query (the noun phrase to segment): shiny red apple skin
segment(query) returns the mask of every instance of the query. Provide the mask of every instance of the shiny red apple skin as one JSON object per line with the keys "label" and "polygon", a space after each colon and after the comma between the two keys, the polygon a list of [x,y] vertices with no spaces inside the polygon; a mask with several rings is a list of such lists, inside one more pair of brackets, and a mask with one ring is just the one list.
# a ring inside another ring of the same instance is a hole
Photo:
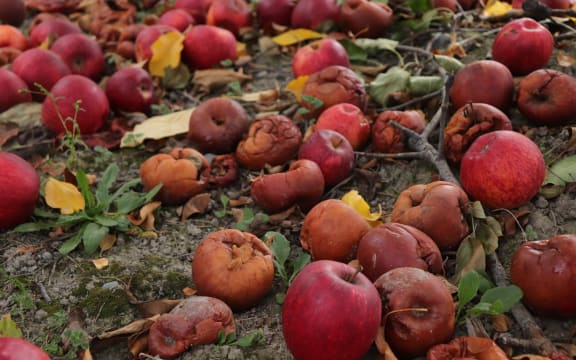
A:
{"label": "shiny red apple skin", "polygon": [[0,337],[0,360],[50,360],[50,357],[42,349],[30,342],[22,338],[8,337]]}
{"label": "shiny red apple skin", "polygon": [[286,27],[290,26],[292,12],[295,5],[295,0],[261,0],[256,3],[256,17],[259,27],[266,33],[271,34],[275,34],[274,25],[275,24]]}
{"label": "shiny red apple skin", "polygon": [[332,65],[338,65],[346,67],[350,67],[350,60],[345,48],[336,40],[332,38],[326,38],[317,40],[303,46],[297,50],[293,57],[292,69],[293,71],[294,77],[298,77],[314,73]]}
{"label": "shiny red apple skin", "polygon": [[299,0],[296,4],[291,17],[291,26],[295,28],[300,28],[315,29],[323,23],[330,20],[334,21],[338,15],[339,10],[339,6],[336,0]]}
{"label": "shiny red apple skin", "polygon": [[0,84],[2,84],[2,96],[0,96],[0,114],[13,106],[20,103],[33,101],[30,92],[22,92],[19,90],[28,90],[28,85],[17,75],[8,69],[0,68]]}
{"label": "shiny red apple skin", "polygon": [[[8,229],[24,222],[32,215],[40,192],[40,179],[35,169],[24,159],[12,153],[0,151],[0,171],[3,175],[0,178],[0,229]],[[0,345],[0,354],[2,348]]]}
{"label": "shiny red apple skin", "polygon": [[105,60],[103,51],[96,40],[82,33],[76,33],[60,36],[53,44],[50,49],[61,57],[68,66],[73,74],[82,75],[95,80],[99,79],[104,69]]}
{"label": "shiny red apple skin", "polygon": [[31,48],[39,46],[48,39],[52,42],[63,35],[74,33],[83,33],[79,26],[66,18],[60,17],[50,18],[43,21],[39,24],[33,27],[29,35],[29,45]]}
{"label": "shiny red apple skin", "polygon": [[63,119],[69,118],[73,119],[75,115],[75,110],[74,105],[76,101],[80,101],[79,106],[81,110],[77,113],[76,119],[81,133],[86,134],[96,133],[105,123],[109,114],[109,103],[104,91],[92,80],[84,76],[72,74],[64,77],[55,84],[51,91],[56,107],[51,98],[47,97],[42,104],[41,119],[44,125],[53,132],[58,134],[72,130],[73,123],[67,122],[65,126],[59,118],[56,106]]}
{"label": "shiny red apple skin", "polygon": [[345,359],[349,360],[360,359],[367,353],[376,336],[381,319],[382,304],[376,288],[368,278],[349,265],[331,260],[319,260],[306,265],[296,277],[288,289],[282,311],[282,328],[287,347],[297,360]]}
{"label": "shiny red apple skin", "polygon": [[141,30],[138,34],[135,41],[135,57],[138,62],[149,60],[153,55],[152,51],[151,46],[161,35],[174,31],[178,32],[178,30],[172,26],[159,24],[150,25]]}
{"label": "shiny red apple skin", "polygon": [[223,28],[228,30],[238,37],[240,34],[241,29],[250,27],[252,24],[252,12],[250,7],[245,0],[212,0],[206,16],[206,24]]}
{"label": "shiny red apple skin", "polygon": [[205,24],[206,20],[206,15],[211,4],[213,0],[176,0],[174,3],[174,8],[182,9],[186,10],[189,14],[193,16],[196,24]]}
{"label": "shiny red apple skin", "polygon": [[185,60],[190,67],[196,69],[208,69],[214,67],[220,67],[220,63],[225,60],[235,61],[237,58],[236,39],[233,33],[225,29],[210,25],[196,25],[185,32],[183,52]]}
{"label": "shiny red apple skin", "polygon": [[352,172],[355,162],[354,155],[354,151],[348,140],[341,134],[333,130],[326,129],[322,129],[313,132],[304,142],[300,147],[298,155],[298,159],[307,159],[316,162],[322,171],[326,186],[331,187],[344,180]]}
{"label": "shiny red apple skin", "polygon": [[136,66],[129,66],[120,69],[110,76],[106,83],[105,89],[105,93],[109,101],[111,108],[127,112],[140,112],[147,113],[156,101],[156,96],[153,81],[151,76],[147,71],[140,67]]}
{"label": "shiny red apple skin", "polygon": [[511,21],[504,25],[497,35],[493,43],[492,50],[492,58],[497,61],[507,66],[510,71],[515,75],[524,75],[546,66],[552,55],[554,47],[554,38],[547,28],[534,20],[530,18],[519,18]]}
{"label": "shiny red apple skin", "polygon": [[32,48],[21,53],[14,61],[11,69],[15,73],[27,83],[31,91],[39,91],[35,83],[39,84],[49,92],[54,84],[64,76],[71,74],[71,71],[67,64],[53,51],[40,48]]}
{"label": "shiny red apple skin", "polygon": [[517,132],[509,130],[496,130],[480,136],[471,145],[462,158],[460,169],[460,178],[463,188],[472,199],[480,201],[483,205],[489,208],[504,208],[509,209],[516,208],[530,201],[538,192],[544,180],[546,173],[546,165],[542,153],[536,144],[526,136]]}
{"label": "shiny red apple skin", "polygon": [[315,125],[315,130],[328,129],[336,131],[342,134],[350,143],[355,151],[361,150],[366,144],[370,137],[371,131],[371,124],[360,108],[352,104],[346,103],[341,103],[332,106],[323,111],[320,115]]}

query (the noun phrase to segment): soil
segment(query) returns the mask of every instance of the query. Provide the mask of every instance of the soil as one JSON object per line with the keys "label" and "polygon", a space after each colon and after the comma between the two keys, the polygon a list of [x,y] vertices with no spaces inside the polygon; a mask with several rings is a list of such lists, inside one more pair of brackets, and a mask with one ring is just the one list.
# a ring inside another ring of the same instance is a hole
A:
{"label": "soil", "polygon": [[[211,200],[205,212],[182,220],[176,207],[162,206],[156,216],[155,231],[142,232],[136,235],[120,234],[114,247],[99,254],[88,255],[79,249],[64,257],[57,251],[63,240],[49,237],[48,232],[20,233],[10,231],[0,234],[0,314],[10,314],[24,333],[25,337],[44,347],[54,342],[58,343],[67,321],[54,325],[56,315],[81,309],[84,317],[81,326],[91,338],[126,325],[142,317],[137,307],[131,303],[126,288],[140,301],[183,298],[183,289],[194,286],[191,276],[191,262],[197,245],[208,233],[237,226],[237,220],[231,215],[216,217],[215,212],[223,208],[220,198],[223,194],[233,200],[249,196],[250,179],[258,174],[242,169],[239,180],[232,186],[223,190],[210,190]],[[349,190],[358,189],[373,209],[382,208],[384,221],[391,210],[397,195],[409,185],[429,182],[439,178],[434,165],[421,160],[375,160],[358,155],[356,168],[351,178],[325,193],[325,198],[339,198]],[[233,345],[207,345],[195,347],[181,355],[178,359],[292,359],[282,337],[281,316],[282,307],[275,299],[276,294],[286,290],[277,278],[269,294],[256,307],[234,314],[239,337],[245,336],[261,329],[264,335],[262,341],[246,348]],[[526,210],[518,220],[522,226],[499,240],[498,258],[508,268],[511,255],[520,243],[527,240],[546,239],[558,234],[576,233],[576,188],[569,186],[556,197],[548,199],[539,194],[519,210]],[[464,63],[488,56],[497,23],[480,22],[473,12],[446,24],[435,24],[427,31],[404,40],[403,44],[425,48],[433,37],[446,36],[456,27],[459,41],[475,37],[474,41],[466,41]],[[111,162],[117,163],[122,171],[117,184],[139,177],[139,166],[147,156],[187,143],[181,136],[150,143],[134,149],[117,149],[106,155],[86,150],[83,155],[89,173],[98,174]],[[251,50],[252,59],[243,66],[246,73],[254,78],[242,88],[246,92],[269,89],[282,89],[292,77],[290,66],[290,51],[269,50],[260,52],[256,43]],[[511,116],[515,129],[531,137],[541,148],[548,163],[575,152],[569,148],[573,136],[570,128],[554,129],[529,125],[517,112],[512,111]],[[294,249],[299,248],[299,230],[305,214],[297,210],[280,221],[254,221],[247,230],[261,237],[266,231],[279,231],[289,239]],[[575,344],[576,319],[559,320],[534,317],[549,339],[557,343]],[[184,89],[165,94],[164,101],[168,106],[185,108],[193,106],[203,99],[193,92],[193,84]],[[91,349],[94,359],[129,359],[127,341],[123,339],[117,343]],[[521,334],[519,324],[513,320],[507,334],[514,338],[527,340],[526,346],[504,347],[515,354],[537,352],[527,334]],[[423,109],[430,119],[439,103],[436,98],[417,102],[411,107]],[[279,110],[294,115],[295,103],[289,94],[283,93],[280,100],[288,103]],[[551,66],[573,75],[575,67],[559,64],[556,60],[560,50],[557,45]],[[496,337],[491,317],[483,316],[478,319],[490,336]],[[110,265],[98,271],[91,261],[99,257],[107,258]],[[563,53],[574,57],[576,53],[572,43],[561,42]],[[459,326],[455,334],[476,334],[467,323]],[[378,54],[379,60],[391,65],[395,59],[387,54]],[[444,253],[448,264],[453,264],[454,253]],[[226,90],[221,87],[206,96],[217,96]],[[258,109],[253,104],[245,104],[253,116]],[[375,347],[365,358],[377,358]],[[406,59],[413,60],[414,53],[402,52]],[[62,154],[57,152],[50,155],[55,159],[61,158]],[[495,212],[490,215],[498,217],[505,214]],[[565,31],[561,27],[552,27],[559,32]],[[259,212],[253,204],[248,204],[254,211]]]}

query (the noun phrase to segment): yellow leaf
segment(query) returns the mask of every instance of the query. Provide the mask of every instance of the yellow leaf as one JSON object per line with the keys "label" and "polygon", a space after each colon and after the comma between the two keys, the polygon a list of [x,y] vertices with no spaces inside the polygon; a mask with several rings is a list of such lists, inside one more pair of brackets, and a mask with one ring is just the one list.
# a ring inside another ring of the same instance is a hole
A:
{"label": "yellow leaf", "polygon": [[307,29],[301,28],[293,29],[276,36],[272,39],[275,44],[282,46],[288,46],[293,45],[306,40],[312,39],[316,39],[324,37],[324,35],[320,33]]}
{"label": "yellow leaf", "polygon": [[72,214],[85,208],[85,199],[76,186],[70,183],[57,180],[54,178],[50,177],[46,183],[44,191],[45,191],[45,198],[47,205],[51,207],[51,208],[60,209],[61,214]]}
{"label": "yellow leaf", "polygon": [[485,16],[490,17],[495,17],[504,15],[509,12],[512,8],[512,4],[504,2],[497,0],[489,0],[486,5],[484,9],[482,14]]}
{"label": "yellow leaf", "polygon": [[181,58],[181,54],[183,47],[184,35],[177,31],[171,31],[158,37],[151,46],[152,54],[149,64],[149,70],[152,76],[164,77],[165,69],[169,67],[176,68],[180,64]]}
{"label": "yellow leaf", "polygon": [[236,44],[236,48],[237,56],[239,57],[244,56],[248,56],[249,54],[247,48],[246,43],[241,42],[237,42]]}
{"label": "yellow leaf", "polygon": [[108,266],[109,264],[109,260],[106,258],[99,258],[97,259],[93,259],[91,260],[97,270],[100,270]]}
{"label": "yellow leaf", "polygon": [[304,75],[292,80],[286,85],[285,90],[291,92],[296,98],[298,102],[300,102],[303,89],[309,77],[308,75]]}
{"label": "yellow leaf", "polygon": [[195,108],[191,108],[186,110],[175,112],[169,114],[152,117],[135,126],[133,130],[125,133],[121,141],[120,147],[135,147],[141,144],[148,139],[156,140],[173,136],[187,133],[189,128],[189,118]]}
{"label": "yellow leaf", "polygon": [[358,192],[357,190],[351,190],[340,199],[347,204],[352,207],[363,217],[370,222],[376,221],[381,218],[382,212],[381,208],[378,213],[371,213],[369,205]]}

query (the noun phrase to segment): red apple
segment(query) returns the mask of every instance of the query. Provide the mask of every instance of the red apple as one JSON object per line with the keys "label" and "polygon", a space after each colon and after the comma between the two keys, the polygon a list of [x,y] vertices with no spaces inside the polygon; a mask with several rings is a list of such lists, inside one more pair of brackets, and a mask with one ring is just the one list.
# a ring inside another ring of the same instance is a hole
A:
{"label": "red apple", "polygon": [[236,39],[233,33],[228,30],[214,26],[208,25],[196,25],[188,30],[185,34],[183,52],[186,60],[189,66],[195,69],[207,69],[213,67],[219,67],[221,62],[225,60],[235,61],[237,57]]}
{"label": "red apple", "polygon": [[332,65],[338,65],[346,67],[350,66],[349,56],[344,47],[336,40],[332,38],[326,38],[317,40],[305,45],[297,50],[293,57],[292,71],[295,77],[309,75]]}
{"label": "red apple", "polygon": [[72,73],[85,76],[95,80],[99,78],[104,69],[104,54],[98,42],[93,38],[81,33],[62,35],[53,44],[50,49],[61,57],[69,67]]}
{"label": "red apple", "polygon": [[59,37],[67,34],[76,33],[82,33],[80,27],[71,21],[64,17],[53,17],[47,19],[36,25],[30,30],[29,37],[29,47],[37,47],[47,40],[52,43]]}
{"label": "red apple", "polygon": [[494,106],[505,112],[510,108],[514,93],[514,82],[513,77],[509,69],[501,63],[491,60],[478,60],[470,63],[459,70],[456,74],[450,90],[450,96],[454,109],[459,109],[467,103],[472,102],[486,103]]}
{"label": "red apple", "polygon": [[294,8],[295,4],[294,0],[261,0],[256,3],[256,14],[259,25],[265,33],[275,33],[274,24],[286,27],[290,26],[292,12]]}
{"label": "red apple", "polygon": [[573,295],[576,291],[576,264],[574,260],[576,256],[576,235],[570,234],[556,235],[549,239],[525,242],[518,247],[513,256],[510,269],[511,281],[522,289],[524,295],[522,301],[535,313],[539,315],[566,318],[573,318],[576,314],[576,303],[573,299]]}
{"label": "red apple", "polygon": [[412,267],[400,267],[391,270],[380,276],[374,283],[381,296],[383,304],[383,323],[385,331],[385,338],[394,354],[400,358],[414,358],[425,355],[429,348],[437,344],[448,341],[452,336],[455,328],[455,306],[450,291],[441,278],[421,269]]}
{"label": "red apple", "polygon": [[50,360],[50,357],[42,349],[30,342],[22,338],[8,337],[0,337],[0,360]]}
{"label": "red apple", "polygon": [[32,95],[28,92],[23,92],[20,90],[29,90],[28,85],[16,74],[4,68],[0,68],[0,84],[2,84],[2,95],[0,98],[0,114],[13,106],[19,103],[32,101]]}
{"label": "red apple", "polygon": [[299,0],[296,4],[291,17],[291,25],[295,28],[302,28],[315,29],[323,23],[327,21],[334,21],[338,15],[339,7],[337,0]]}
{"label": "red apple", "polygon": [[370,136],[371,129],[369,120],[359,108],[353,104],[341,103],[332,106],[323,111],[320,115],[315,125],[315,130],[328,129],[336,131],[342,134],[350,143],[354,150],[359,150],[363,148]]}
{"label": "red apple", "polygon": [[[62,133],[66,131],[71,131],[73,127],[72,119],[76,118],[79,129],[82,134],[89,134],[94,133],[100,129],[106,121],[109,113],[109,103],[103,90],[92,80],[84,76],[71,74],[64,77],[55,84],[51,91],[52,97],[46,97],[42,105],[41,117],[43,123],[47,128],[56,133]],[[79,109],[76,114],[75,103],[79,100]]]}
{"label": "red apple", "polygon": [[459,5],[458,0],[433,0],[432,3],[433,8],[446,8],[451,10],[455,13],[458,9]]}
{"label": "red apple", "polygon": [[176,29],[181,32],[183,32],[189,27],[195,24],[194,17],[187,11],[183,9],[174,8],[166,11],[162,14],[158,20],[157,24],[170,26]]}
{"label": "red apple", "polygon": [[151,46],[161,35],[174,31],[178,32],[178,30],[171,26],[159,24],[148,26],[140,31],[137,36],[135,42],[135,57],[138,62],[149,60],[153,55],[152,51]]}
{"label": "red apple", "polygon": [[312,133],[299,148],[298,159],[307,159],[316,162],[319,166],[324,176],[326,186],[331,187],[342,181],[351,174],[355,162],[354,155],[354,151],[349,141],[341,134],[333,130],[325,129],[320,129]]}
{"label": "red apple", "polygon": [[[36,83],[40,85],[49,92],[52,89],[53,85],[64,76],[71,74],[71,71],[67,64],[57,54],[50,50],[46,50],[41,48],[34,48],[25,51],[18,56],[12,64],[12,71],[26,82],[31,91],[39,91]],[[36,100],[42,97],[35,96]]]}
{"label": "red apple", "polygon": [[346,0],[340,7],[336,21],[336,23],[343,31],[352,33],[356,37],[376,38],[381,37],[385,30],[389,27],[392,22],[393,11],[388,5],[382,2],[365,0]]}
{"label": "red apple", "polygon": [[22,223],[28,219],[33,213],[40,190],[40,179],[35,169],[26,161],[20,157],[11,153],[0,151],[0,171],[3,175],[0,178],[0,229],[7,229]]}
{"label": "red apple", "polygon": [[458,2],[464,10],[469,10],[475,8],[478,2],[477,0],[458,0]]}
{"label": "red apple", "polygon": [[156,98],[153,81],[151,76],[147,71],[140,67],[136,66],[128,66],[118,70],[106,81],[105,92],[112,108],[122,111],[129,112],[142,112],[147,113],[150,109],[151,105],[156,102]]}
{"label": "red apple", "polygon": [[576,78],[560,71],[549,69],[540,69],[531,73],[522,79],[518,86],[517,105],[519,111],[529,120],[537,125],[554,126],[561,126],[573,122],[576,117],[576,109],[574,106],[574,100],[576,97]]}
{"label": "red apple", "polygon": [[552,9],[561,9],[563,10],[568,9],[573,5],[571,1],[569,0],[539,0],[540,3]]}
{"label": "red apple", "polygon": [[380,323],[382,305],[378,292],[370,280],[354,268],[346,264],[329,260],[319,260],[306,265],[296,277],[288,289],[282,311],[282,327],[285,340],[290,351],[296,359],[303,360],[344,359],[360,359],[370,348],[376,337]]}
{"label": "red apple", "polygon": [[174,3],[174,8],[183,9],[192,15],[195,20],[195,24],[201,24],[205,23],[206,19],[206,15],[209,7],[213,0],[176,0]]}
{"label": "red apple", "polygon": [[554,38],[548,29],[531,18],[519,18],[511,21],[504,26],[498,33],[493,43],[492,50],[492,58],[497,61],[507,66],[510,71],[516,75],[524,75],[541,68],[545,66],[551,57],[554,47]]}
{"label": "red apple", "polygon": [[24,0],[0,0],[0,23],[2,23],[18,27],[23,23],[26,17],[27,13],[25,5]]}
{"label": "red apple", "polygon": [[418,133],[422,132],[427,124],[424,113],[420,110],[385,110],[378,115],[372,127],[371,136],[373,147],[377,152],[388,153],[399,153],[405,151],[405,138],[401,130],[391,124],[392,121]]}
{"label": "red apple", "polygon": [[0,48],[7,47],[11,47],[23,51],[28,47],[28,41],[25,36],[20,29],[11,25],[0,24]]}
{"label": "red apple", "polygon": [[472,199],[478,200],[488,208],[516,208],[524,204],[537,194],[544,180],[546,173],[546,165],[542,153],[536,144],[526,136],[510,130],[496,130],[480,136],[472,144],[461,159],[460,175],[462,186]]}
{"label": "red apple", "polygon": [[239,36],[241,29],[250,27],[252,24],[252,15],[251,8],[245,0],[213,0],[206,15],[206,24],[223,28],[228,30],[236,36]]}

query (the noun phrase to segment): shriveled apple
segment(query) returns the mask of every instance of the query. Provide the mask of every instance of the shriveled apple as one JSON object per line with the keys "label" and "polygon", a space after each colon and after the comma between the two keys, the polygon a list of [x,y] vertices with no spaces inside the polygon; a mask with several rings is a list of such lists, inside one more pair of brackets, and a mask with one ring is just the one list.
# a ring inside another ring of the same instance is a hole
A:
{"label": "shriveled apple", "polygon": [[372,127],[371,137],[374,148],[377,152],[388,153],[399,153],[405,151],[404,136],[399,128],[394,127],[391,123],[393,121],[420,134],[426,126],[426,121],[424,113],[418,110],[407,110],[403,111],[391,110],[386,110],[379,114]]}
{"label": "shriveled apple", "polygon": [[461,359],[494,360],[506,360],[509,358],[506,354],[492,339],[488,338],[469,336],[462,336],[454,339],[446,344],[438,344],[429,349],[427,353],[427,360],[457,360]]}
{"label": "shriveled apple", "polygon": [[233,229],[225,229],[208,234],[196,248],[192,262],[192,277],[199,294],[218,298],[224,301],[235,311],[245,310],[257,304],[268,292],[271,288],[274,277],[274,268],[271,251],[265,243],[253,234]]}
{"label": "shriveled apple", "polygon": [[373,281],[386,272],[395,268],[408,266],[422,269],[437,274],[443,275],[444,271],[441,253],[435,242],[426,234],[412,226],[391,222],[372,228],[360,239],[357,252],[357,257],[364,274]]}
{"label": "shriveled apple", "polygon": [[380,294],[383,305],[382,313],[385,338],[395,355],[402,358],[413,358],[424,355],[434,345],[448,341],[454,332],[455,324],[455,306],[450,292],[442,279],[422,269],[410,267],[401,267],[390,270],[379,277],[374,283]]}
{"label": "shriveled apple", "polygon": [[254,180],[251,185],[251,197],[256,205],[268,213],[277,213],[287,209],[296,204],[299,206],[302,211],[306,212],[320,201],[324,191],[324,178],[321,170],[317,164],[310,160],[302,159],[293,162],[287,172],[261,175]]}
{"label": "shriveled apple", "polygon": [[168,154],[157,154],[150,157],[142,163],[140,170],[140,174],[144,188],[148,191],[159,184],[163,185],[157,196],[159,200],[168,205],[177,205],[183,203],[193,196],[202,192],[207,188],[210,171],[210,165],[206,158],[201,153],[194,149],[190,148],[175,148]]}
{"label": "shriveled apple", "polygon": [[469,232],[469,227],[466,220],[468,212],[469,199],[465,192],[458,186],[448,181],[435,181],[430,183],[413,185],[401,192],[394,205],[391,216],[392,221],[414,226],[431,237],[441,250],[454,249]]}
{"label": "shriveled apple", "polygon": [[221,154],[213,157],[210,163],[211,171],[210,170],[209,184],[211,187],[220,188],[225,187],[231,185],[238,179],[239,173],[239,166],[234,154]]}
{"label": "shriveled apple", "polygon": [[320,260],[324,259],[345,262],[349,261],[355,258],[358,244],[361,238],[370,228],[368,222],[352,207],[340,200],[336,199],[327,199],[314,206],[307,214],[302,225],[300,235],[300,242],[303,248],[311,253],[313,260]]}
{"label": "shriveled apple", "polygon": [[336,20],[336,24],[344,31],[352,33],[356,37],[376,38],[381,36],[391,24],[393,19],[393,10],[385,3],[376,1],[362,0],[346,0],[340,7]]}
{"label": "shriveled apple", "polygon": [[271,114],[261,116],[255,119],[250,125],[247,136],[238,144],[236,151],[236,156],[240,164],[244,167],[251,170],[261,170],[267,164],[273,166],[284,164],[295,157],[302,141],[302,133],[296,124],[289,118],[283,115],[277,115]]}

